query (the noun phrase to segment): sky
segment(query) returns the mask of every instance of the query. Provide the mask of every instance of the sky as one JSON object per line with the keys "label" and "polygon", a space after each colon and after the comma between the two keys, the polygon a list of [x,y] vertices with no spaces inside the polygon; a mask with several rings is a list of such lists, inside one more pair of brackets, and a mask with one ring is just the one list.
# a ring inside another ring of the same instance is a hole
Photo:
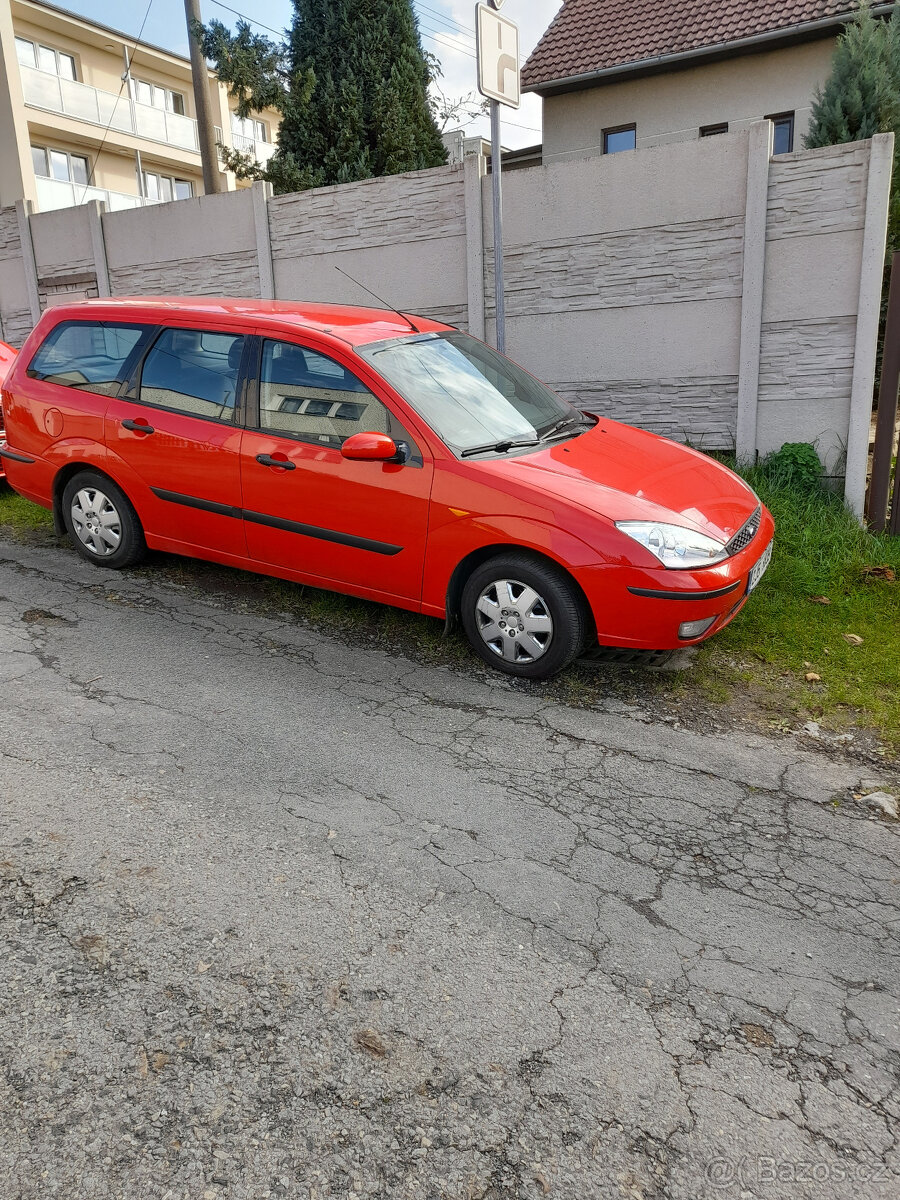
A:
{"label": "sky", "polygon": [[[474,0],[414,0],[424,47],[439,58],[443,70],[442,89],[451,97],[475,92],[475,69]],[[294,5],[289,0],[200,0],[203,21],[218,18],[231,27],[238,19],[234,10],[252,20],[257,31],[271,36],[289,26]],[[136,37],[147,9],[147,0],[53,0],[60,7],[98,21]],[[186,56],[188,52],[183,0],[151,0],[142,39]],[[520,25],[520,54],[524,61],[560,7],[563,0],[505,0],[502,13]],[[520,109],[501,108],[503,145],[514,148],[541,142],[541,102],[537,97],[525,94]],[[488,118],[476,118],[465,123],[466,133],[489,135]]]}

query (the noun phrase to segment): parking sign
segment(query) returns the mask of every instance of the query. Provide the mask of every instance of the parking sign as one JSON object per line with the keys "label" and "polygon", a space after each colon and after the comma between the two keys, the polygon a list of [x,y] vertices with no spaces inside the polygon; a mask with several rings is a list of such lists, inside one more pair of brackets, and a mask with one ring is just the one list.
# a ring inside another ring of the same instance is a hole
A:
{"label": "parking sign", "polygon": [[479,3],[476,8],[476,22],[478,69],[478,89],[482,95],[510,107],[518,108],[520,103],[520,81],[518,28],[514,23],[486,5]]}

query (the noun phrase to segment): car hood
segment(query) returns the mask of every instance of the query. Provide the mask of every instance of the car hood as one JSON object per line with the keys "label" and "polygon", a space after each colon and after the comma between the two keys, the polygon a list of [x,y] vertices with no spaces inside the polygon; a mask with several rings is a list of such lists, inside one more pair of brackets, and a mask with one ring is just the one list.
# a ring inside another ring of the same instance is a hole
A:
{"label": "car hood", "polygon": [[660,436],[603,418],[592,429],[576,437],[536,452],[483,462],[501,476],[565,499],[613,521],[639,520],[668,522],[686,526],[727,543],[751,516],[759,502],[747,484],[725,466],[702,454]]}

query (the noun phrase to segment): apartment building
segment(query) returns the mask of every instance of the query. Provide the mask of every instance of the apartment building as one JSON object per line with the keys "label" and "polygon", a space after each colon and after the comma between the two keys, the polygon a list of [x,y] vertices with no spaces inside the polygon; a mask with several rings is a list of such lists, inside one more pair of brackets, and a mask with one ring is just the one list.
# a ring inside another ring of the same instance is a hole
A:
{"label": "apartment building", "polygon": [[[633,0],[566,0],[522,70],[523,89],[543,96],[544,162],[611,153],[736,131],[766,117],[773,121],[775,154],[802,149],[816,91],[828,77],[837,38],[854,11],[854,0],[668,0],[666,4],[635,4]],[[874,2],[873,13],[888,16],[895,4]]]}
{"label": "apartment building", "polygon": [[[0,51],[3,55],[0,82],[0,204],[9,205],[24,197],[40,212],[99,199],[113,210],[201,195],[203,184],[190,61],[40,0],[0,0]],[[225,87],[210,70],[207,83],[219,141],[267,161],[274,151],[280,113],[271,109],[242,122],[234,112]],[[223,190],[243,186],[230,173],[222,171]]]}

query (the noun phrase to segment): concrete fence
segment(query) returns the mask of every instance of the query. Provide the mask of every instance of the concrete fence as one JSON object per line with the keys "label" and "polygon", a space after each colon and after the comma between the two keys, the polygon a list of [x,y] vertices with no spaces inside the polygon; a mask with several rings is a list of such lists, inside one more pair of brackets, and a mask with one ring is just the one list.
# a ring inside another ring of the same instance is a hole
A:
{"label": "concrete fence", "polygon": [[[888,134],[860,143],[772,157],[769,121],[738,133],[606,157],[567,161],[511,172],[504,180],[507,352],[568,398],[582,406],[708,448],[734,448],[745,459],[795,440],[815,442],[830,477],[844,478],[847,501],[861,513],[864,495],[893,140]],[[494,330],[490,181],[480,156],[461,165],[273,198],[260,183],[243,191],[112,213],[91,205],[30,215],[24,205],[0,210],[0,337],[19,345],[45,305],[92,295],[199,294],[374,303],[338,266],[401,310],[429,314],[492,342]]]}

